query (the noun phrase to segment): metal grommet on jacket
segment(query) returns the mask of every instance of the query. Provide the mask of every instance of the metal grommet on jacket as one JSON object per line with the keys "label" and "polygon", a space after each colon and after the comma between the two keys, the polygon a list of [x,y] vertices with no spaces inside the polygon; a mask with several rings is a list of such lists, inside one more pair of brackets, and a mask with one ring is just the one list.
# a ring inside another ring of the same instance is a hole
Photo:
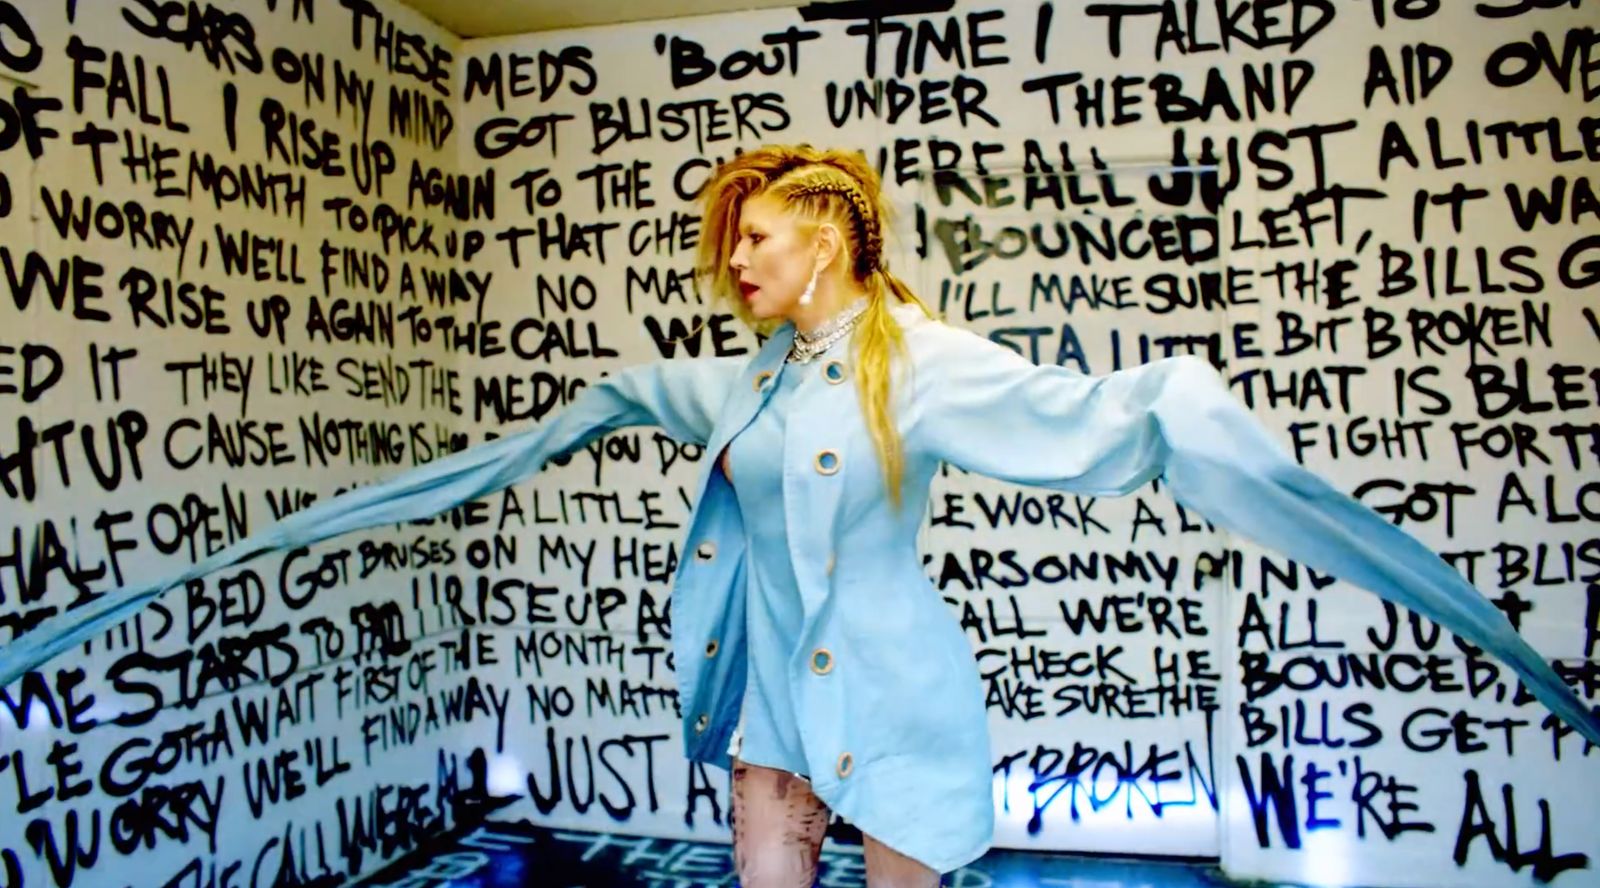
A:
{"label": "metal grommet on jacket", "polygon": [[831,384],[839,384],[845,381],[848,377],[848,373],[843,362],[838,360],[830,360],[824,366],[822,374],[827,381]]}
{"label": "metal grommet on jacket", "polygon": [[712,639],[707,644],[705,650],[705,657],[710,658],[715,657],[719,649],[719,643],[717,639]]}
{"label": "metal grommet on jacket", "polygon": [[825,675],[832,670],[834,662],[831,652],[824,648],[819,647],[812,652],[810,659],[811,669],[816,675]]}
{"label": "metal grommet on jacket", "polygon": [[837,452],[832,450],[823,450],[818,453],[815,459],[815,466],[818,473],[824,475],[832,475],[838,472],[841,465],[841,460]]}
{"label": "metal grommet on jacket", "polygon": [[709,725],[709,718],[708,714],[702,713],[696,719],[694,727],[696,733],[704,732]]}
{"label": "metal grommet on jacket", "polygon": [[844,778],[849,776],[853,769],[853,756],[848,752],[840,754],[836,770],[839,777]]}
{"label": "metal grommet on jacket", "polygon": [[716,546],[714,542],[710,541],[704,541],[695,549],[695,557],[701,561],[710,561],[715,557],[716,551]]}
{"label": "metal grommet on jacket", "polygon": [[753,389],[758,392],[763,391],[774,375],[773,371],[762,371],[755,376],[753,383]]}

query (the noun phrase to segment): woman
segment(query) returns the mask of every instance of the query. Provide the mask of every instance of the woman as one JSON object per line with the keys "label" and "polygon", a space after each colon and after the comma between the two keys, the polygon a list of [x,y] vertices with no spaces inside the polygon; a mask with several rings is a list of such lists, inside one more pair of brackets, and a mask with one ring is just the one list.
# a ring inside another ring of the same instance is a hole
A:
{"label": "woman", "polygon": [[745,886],[810,885],[830,810],[862,829],[870,885],[927,885],[985,852],[992,837],[991,761],[981,686],[968,642],[924,573],[915,543],[933,474],[941,462],[1000,478],[1095,496],[1126,494],[1160,476],[1177,499],[1221,526],[1428,617],[1510,664],[1538,697],[1588,738],[1600,743],[1600,721],[1520,638],[1500,612],[1439,558],[1385,520],[1290,461],[1202,360],[1180,357],[1095,378],[1034,364],[982,338],[943,324],[886,268],[883,255],[884,209],[877,176],[857,155],[800,147],[770,147],[744,154],[721,167],[706,188],[700,259],[710,289],[769,337],[753,360],[666,361],[631,368],[593,384],[561,414],[531,430],[482,445],[304,510],[171,579],[111,595],[55,619],[0,652],[1,683],[130,614],[161,590],[266,550],[304,545],[347,531],[422,517],[514,483],[555,457],[616,428],[647,423],[708,449],[671,602],[686,755],[733,771],[734,862]]}

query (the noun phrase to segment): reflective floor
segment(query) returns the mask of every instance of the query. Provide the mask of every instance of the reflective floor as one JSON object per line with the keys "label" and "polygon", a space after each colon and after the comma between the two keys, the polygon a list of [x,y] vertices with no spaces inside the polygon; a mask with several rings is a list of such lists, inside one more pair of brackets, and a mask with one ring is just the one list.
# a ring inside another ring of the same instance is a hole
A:
{"label": "reflective floor", "polygon": [[[736,885],[728,845],[539,828],[523,824],[491,823],[416,851],[363,884],[383,888],[625,888],[682,888]],[[944,879],[944,885],[959,888],[1211,888],[1232,884],[1205,862],[1143,861],[996,850]],[[864,888],[866,883],[859,844],[831,840],[824,848],[818,885],[824,888]]]}

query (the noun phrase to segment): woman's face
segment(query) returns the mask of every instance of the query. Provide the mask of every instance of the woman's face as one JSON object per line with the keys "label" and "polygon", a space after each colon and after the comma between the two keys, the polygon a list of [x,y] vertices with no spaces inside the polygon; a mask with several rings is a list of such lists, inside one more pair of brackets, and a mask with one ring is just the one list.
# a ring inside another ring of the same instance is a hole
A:
{"label": "woman's face", "polygon": [[741,297],[753,316],[761,320],[789,317],[811,276],[817,256],[813,232],[776,199],[761,195],[746,201],[741,207],[738,232],[739,238],[728,263],[737,277]]}

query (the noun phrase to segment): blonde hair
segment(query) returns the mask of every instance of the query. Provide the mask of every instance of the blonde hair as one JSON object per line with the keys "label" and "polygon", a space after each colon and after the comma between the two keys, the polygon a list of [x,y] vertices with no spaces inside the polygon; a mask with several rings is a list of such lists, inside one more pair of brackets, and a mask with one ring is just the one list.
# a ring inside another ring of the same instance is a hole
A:
{"label": "blonde hair", "polygon": [[836,222],[845,238],[851,276],[867,293],[869,304],[854,333],[856,379],[866,425],[877,447],[887,496],[897,510],[902,502],[903,446],[891,414],[891,376],[893,355],[904,352],[903,332],[889,313],[889,298],[916,305],[931,318],[934,313],[901,280],[889,272],[883,251],[888,214],[878,175],[860,154],[798,146],[768,146],[739,155],[720,166],[699,195],[704,207],[698,254],[701,286],[715,300],[726,301],[734,314],[758,331],[768,332],[778,321],[757,321],[739,296],[736,276],[727,263],[738,242],[739,215],[744,202],[759,195],[776,198],[803,220],[814,223]]}

